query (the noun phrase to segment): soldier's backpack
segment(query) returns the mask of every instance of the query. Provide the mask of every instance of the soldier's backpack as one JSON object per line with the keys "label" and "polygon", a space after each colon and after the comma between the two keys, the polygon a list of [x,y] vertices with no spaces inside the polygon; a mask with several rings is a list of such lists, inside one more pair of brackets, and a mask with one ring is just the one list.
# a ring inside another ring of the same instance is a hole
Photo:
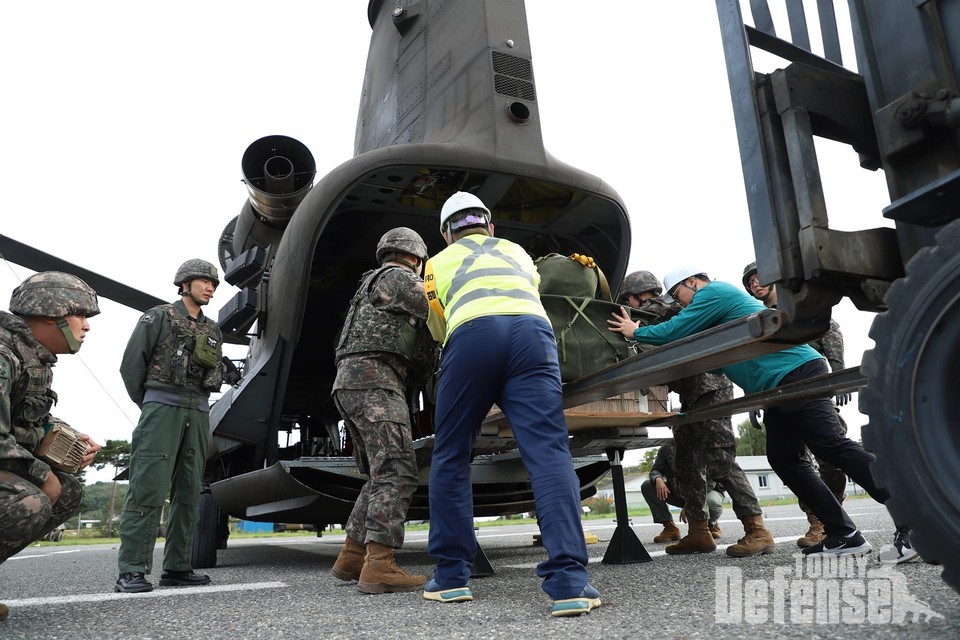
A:
{"label": "soldier's backpack", "polygon": [[614,303],[605,277],[592,258],[575,254],[568,256],[550,254],[537,259],[535,263],[540,274],[540,298],[550,320],[557,341],[562,382],[568,382],[620,361],[634,354],[631,344],[623,336],[609,330],[607,320],[620,306]]}

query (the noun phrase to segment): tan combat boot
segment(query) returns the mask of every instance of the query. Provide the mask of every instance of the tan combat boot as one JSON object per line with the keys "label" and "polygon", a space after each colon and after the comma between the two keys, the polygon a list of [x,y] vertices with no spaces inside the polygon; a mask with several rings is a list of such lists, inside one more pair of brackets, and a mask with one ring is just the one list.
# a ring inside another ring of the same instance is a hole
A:
{"label": "tan combat boot", "polygon": [[331,571],[332,575],[340,580],[347,581],[357,580],[360,576],[364,564],[364,560],[367,548],[347,535],[344,545],[341,550]]}
{"label": "tan combat boot", "polygon": [[4,621],[8,618],[9,612],[8,606],[0,602],[0,621]]}
{"label": "tan combat boot", "polygon": [[708,529],[708,524],[707,520],[696,520],[690,519],[689,522],[688,534],[677,543],[669,545],[664,549],[667,554],[674,555],[711,552],[716,550],[716,545],[713,538]]}
{"label": "tan combat boot", "polygon": [[771,553],[775,550],[775,543],[772,536],[763,524],[761,515],[752,515],[741,518],[746,534],[738,543],[727,548],[727,555],[733,557],[747,557]]}
{"label": "tan combat boot", "polygon": [[807,518],[810,526],[805,535],[797,540],[798,547],[805,548],[813,547],[825,539],[826,535],[823,523],[811,512],[807,512]]}
{"label": "tan combat boot", "polygon": [[373,542],[367,544],[367,550],[365,559],[358,583],[358,588],[362,593],[375,594],[390,592],[407,592],[420,590],[427,581],[426,576],[412,575],[408,573],[395,563],[395,548]]}
{"label": "tan combat boot", "polygon": [[708,525],[708,529],[715,540],[722,537],[722,532],[717,521],[709,521]]}
{"label": "tan combat boot", "polygon": [[681,538],[681,534],[680,530],[672,520],[663,524],[663,531],[653,538],[654,543],[659,543],[675,541],[679,541]]}

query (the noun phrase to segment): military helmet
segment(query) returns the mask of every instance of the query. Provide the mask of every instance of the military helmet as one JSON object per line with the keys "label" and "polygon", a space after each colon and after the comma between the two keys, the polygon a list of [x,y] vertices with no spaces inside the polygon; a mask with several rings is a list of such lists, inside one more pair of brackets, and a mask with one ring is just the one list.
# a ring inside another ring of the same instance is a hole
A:
{"label": "military helmet", "polygon": [[63,272],[50,271],[37,273],[27,278],[13,291],[9,307],[10,312],[20,315],[57,318],[72,315],[91,317],[100,313],[96,292],[79,277]]}
{"label": "military helmet", "polygon": [[743,273],[742,280],[743,285],[747,292],[753,294],[753,293],[749,284],[749,279],[758,272],[756,262],[752,262],[745,266]]}
{"label": "military helmet", "polygon": [[426,245],[418,233],[408,227],[398,227],[388,231],[383,235],[378,243],[376,251],[376,258],[382,264],[388,255],[398,252],[414,255],[422,261],[426,261],[428,256]]}
{"label": "military helmet", "polygon": [[650,292],[657,296],[661,295],[663,290],[660,282],[652,272],[644,270],[639,270],[626,275],[620,287],[620,293],[618,299],[622,302],[631,294],[639,294],[645,292]]}
{"label": "military helmet", "polygon": [[217,287],[220,282],[217,269],[213,264],[201,259],[189,259],[182,264],[178,269],[175,276],[174,285],[179,287],[183,282],[198,278],[206,278],[212,280]]}

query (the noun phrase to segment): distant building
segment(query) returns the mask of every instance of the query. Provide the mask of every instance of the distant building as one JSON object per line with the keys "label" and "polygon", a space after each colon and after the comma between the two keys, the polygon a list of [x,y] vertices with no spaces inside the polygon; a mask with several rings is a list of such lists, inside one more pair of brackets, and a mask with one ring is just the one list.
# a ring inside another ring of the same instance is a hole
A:
{"label": "distant building", "polygon": [[[762,501],[778,499],[795,498],[791,490],[785,486],[780,478],[771,468],[766,456],[737,456],[736,460],[745,473],[758,499]],[[647,479],[646,475],[629,477],[625,479],[625,485],[627,504],[628,509],[641,508],[648,506],[641,492],[641,485]],[[847,496],[863,495],[865,491],[848,478],[846,492]],[[598,491],[598,495],[613,499],[613,491],[611,487]],[[729,496],[725,496],[725,500],[729,502]]]}
{"label": "distant building", "polygon": [[[737,456],[736,460],[745,473],[759,500],[767,500],[796,497],[792,491],[784,485],[782,481],[771,468],[766,456]],[[856,485],[848,478],[845,494],[849,496],[864,494],[864,490]]]}

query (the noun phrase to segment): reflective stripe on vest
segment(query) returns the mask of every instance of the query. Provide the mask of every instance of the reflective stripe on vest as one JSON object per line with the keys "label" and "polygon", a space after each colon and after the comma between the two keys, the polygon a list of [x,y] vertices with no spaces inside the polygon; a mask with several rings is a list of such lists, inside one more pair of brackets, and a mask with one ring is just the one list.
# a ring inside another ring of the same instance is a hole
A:
{"label": "reflective stripe on vest", "polygon": [[[431,260],[432,275],[439,277],[437,302],[442,305],[447,324],[447,337],[460,324],[473,318],[485,315],[536,315],[546,318],[537,289],[536,271],[531,259],[519,246],[501,239],[485,237],[479,242],[470,235],[453,244]],[[455,270],[452,276],[443,277],[450,270]],[[482,279],[494,282],[477,281]]]}

